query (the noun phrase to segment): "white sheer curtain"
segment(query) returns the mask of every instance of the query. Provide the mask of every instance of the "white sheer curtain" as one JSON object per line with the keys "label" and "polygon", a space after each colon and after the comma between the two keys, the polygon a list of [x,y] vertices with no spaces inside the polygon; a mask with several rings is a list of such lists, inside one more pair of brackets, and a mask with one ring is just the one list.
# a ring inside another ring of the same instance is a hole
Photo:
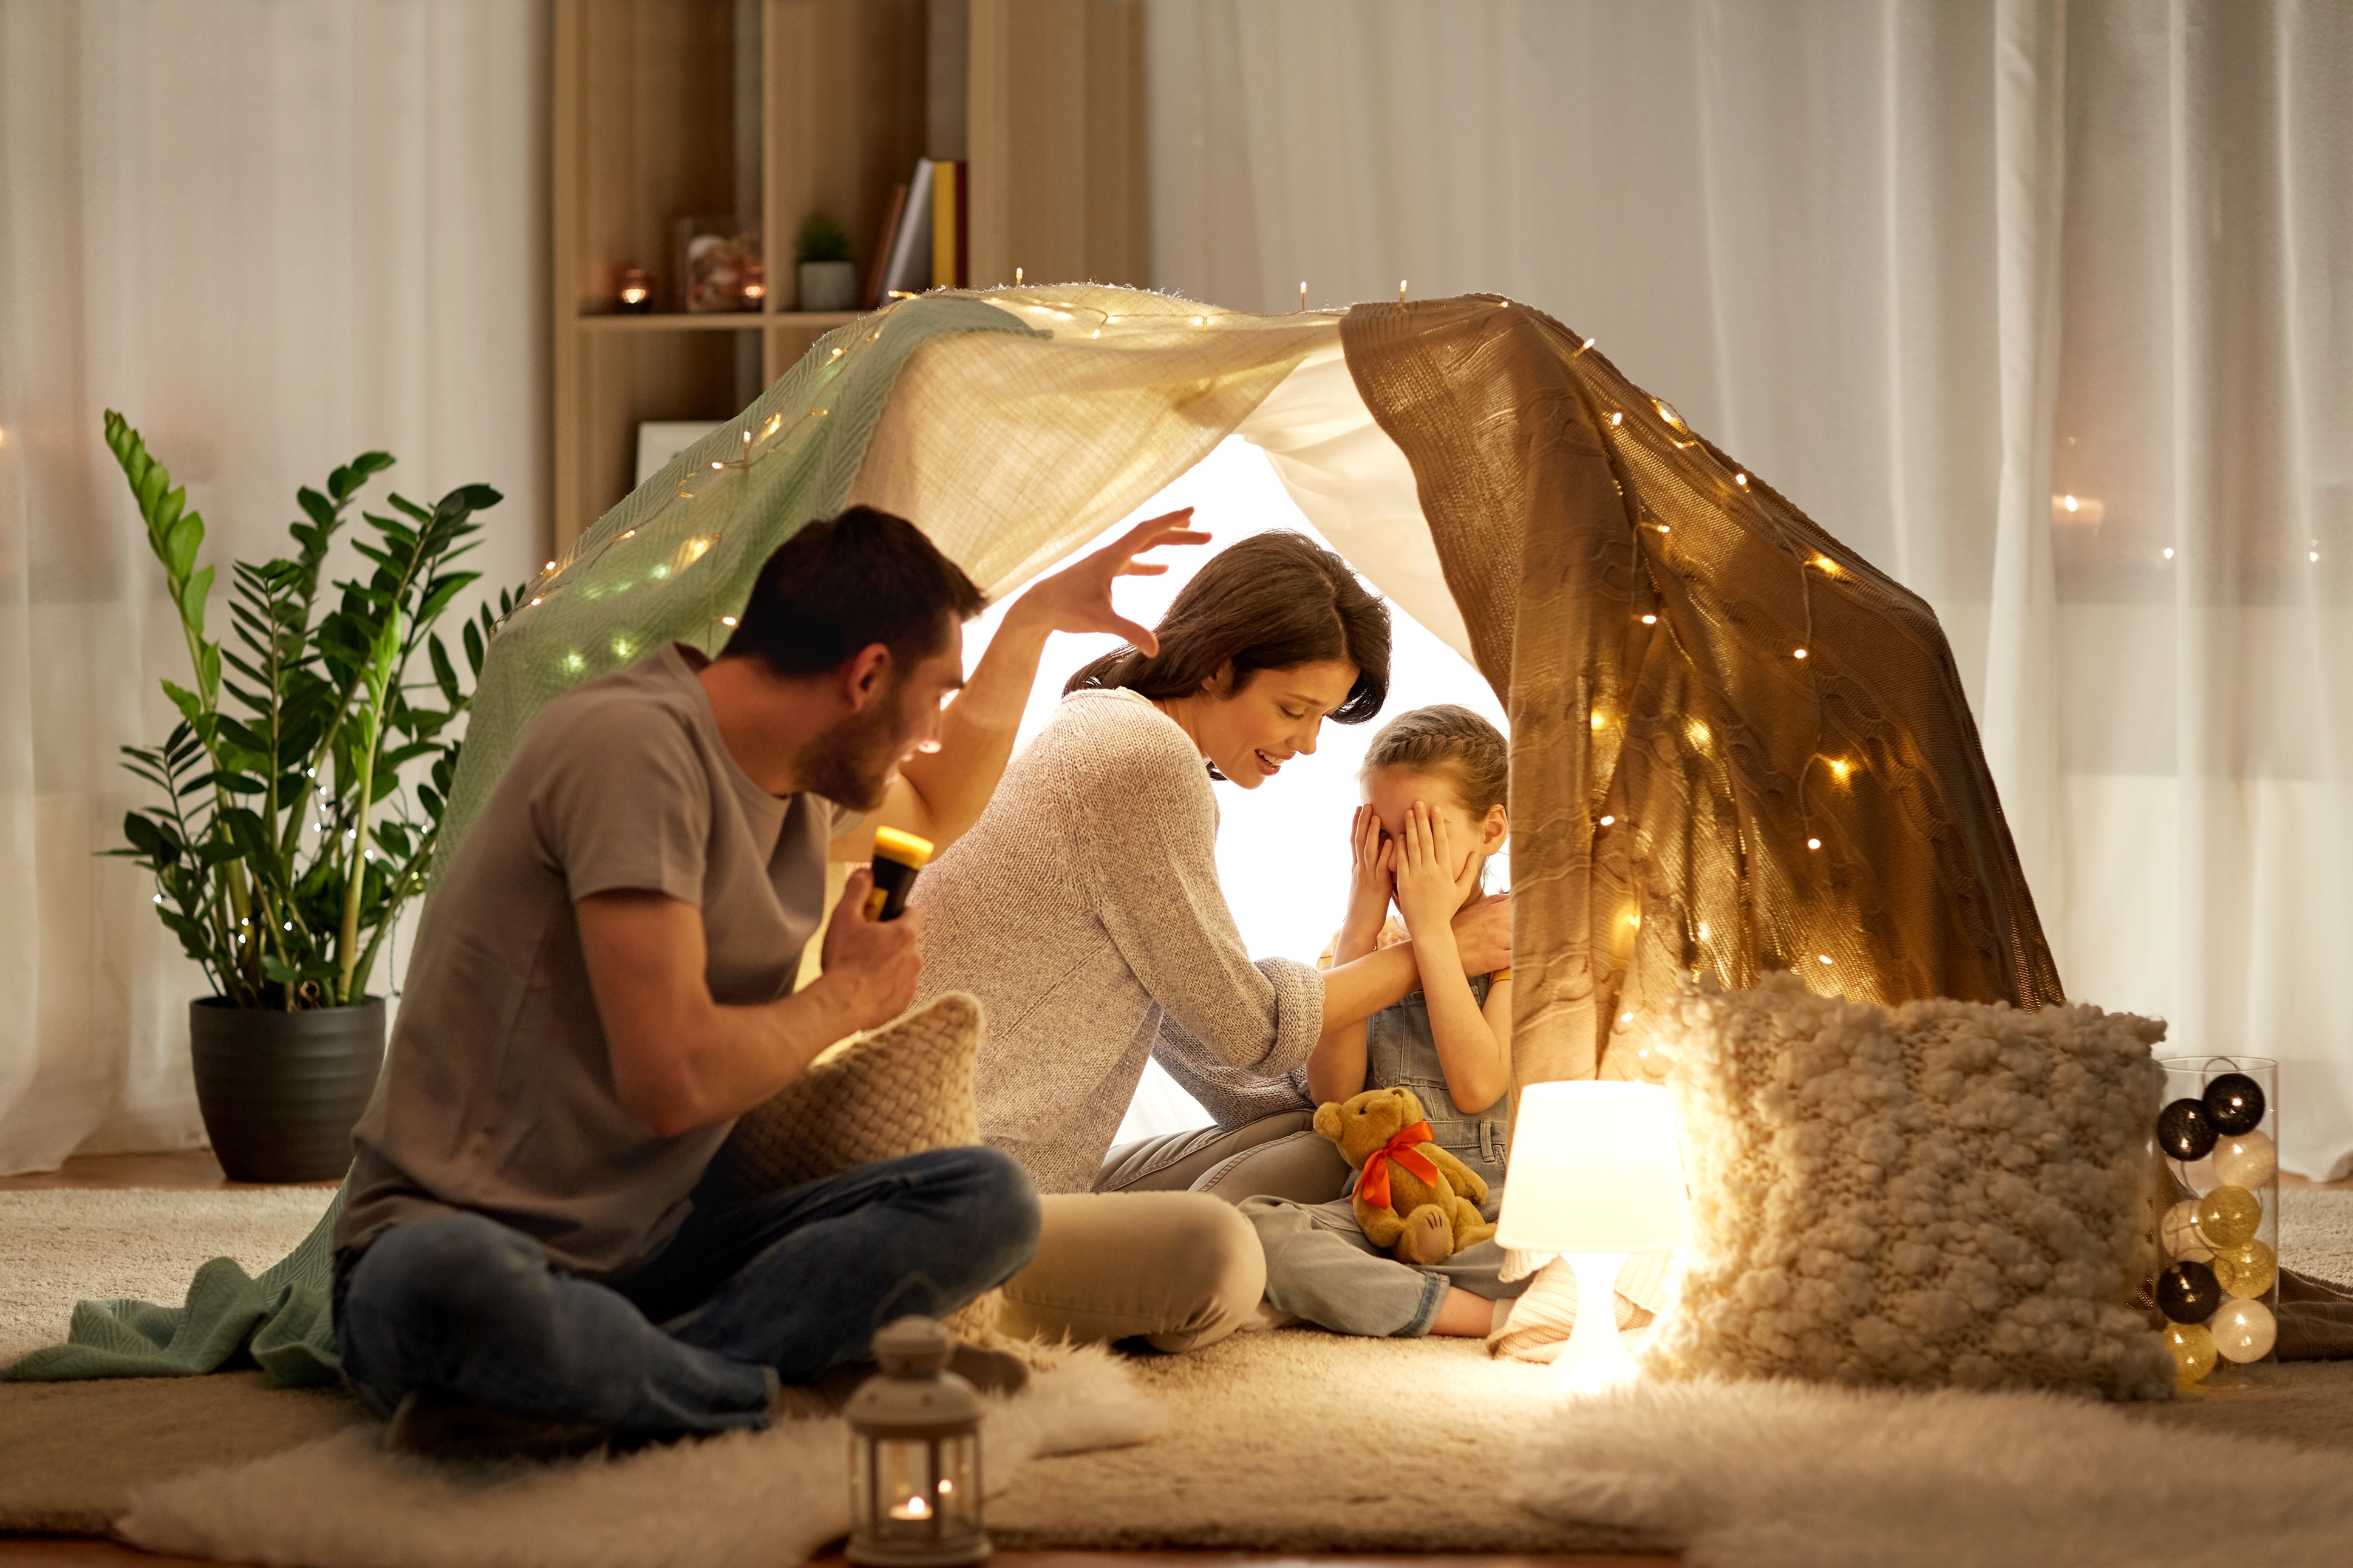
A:
{"label": "white sheer curtain", "polygon": [[[118,745],[161,738],[172,720],[156,679],[185,676],[186,651],[122,480],[100,438],[102,409],[124,412],[206,516],[209,562],[280,553],[296,488],[372,447],[395,453],[394,484],[417,497],[482,479],[506,493],[476,561],[491,584],[519,581],[538,563],[543,455],[544,10],[524,0],[0,0],[0,1173],[50,1167],[73,1150],[170,1148],[203,1141],[186,1061],[185,1005],[204,983],[153,918],[142,873],[92,853],[112,846],[141,786],[116,766]],[[226,627],[226,585],[215,592],[213,628]]]}
{"label": "white sheer curtain", "polygon": [[2353,1171],[2353,6],[2279,0],[1861,0],[1848,4],[1577,4],[1567,0],[1151,0],[1150,67],[1155,281],[1239,308],[1290,309],[1303,279],[1313,303],[1492,289],[1539,305],[1598,339],[1622,368],[1939,608],[1969,685],[1989,753],[2071,996],[2168,1018],[2175,1049],[2282,1058],[2286,1162],[2315,1176]]}

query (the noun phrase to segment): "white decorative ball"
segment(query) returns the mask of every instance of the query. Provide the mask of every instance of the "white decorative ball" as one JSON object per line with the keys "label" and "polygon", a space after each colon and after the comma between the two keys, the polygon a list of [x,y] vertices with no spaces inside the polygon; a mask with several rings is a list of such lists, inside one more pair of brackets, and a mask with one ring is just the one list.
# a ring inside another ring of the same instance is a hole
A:
{"label": "white decorative ball", "polygon": [[2198,1230],[2199,1200],[2188,1199],[2176,1204],[2168,1210],[2161,1224],[2161,1237],[2166,1256],[2170,1261],[2185,1260],[2205,1261],[2211,1258],[2212,1251]]}
{"label": "white decorative ball", "polygon": [[2274,1176],[2278,1167],[2276,1145],[2272,1138],[2259,1131],[2234,1136],[2220,1138],[2211,1154],[2215,1173],[2221,1183],[2251,1189],[2267,1184]]}
{"label": "white decorative ball", "polygon": [[2232,1300],[2209,1321],[2208,1328],[2218,1353],[2226,1360],[2242,1363],[2259,1360],[2271,1352],[2276,1341],[2277,1326],[2273,1313],[2257,1300]]}

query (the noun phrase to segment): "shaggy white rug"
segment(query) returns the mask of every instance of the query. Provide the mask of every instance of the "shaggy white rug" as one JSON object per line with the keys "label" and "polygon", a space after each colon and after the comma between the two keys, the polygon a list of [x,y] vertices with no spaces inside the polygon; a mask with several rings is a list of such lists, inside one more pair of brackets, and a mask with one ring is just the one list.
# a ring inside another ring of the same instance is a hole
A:
{"label": "shaggy white rug", "polygon": [[[456,1468],[385,1453],[373,1423],[237,1468],[190,1474],[142,1491],[114,1528],[119,1537],[152,1550],[243,1563],[301,1564],[306,1568],[523,1568],[523,1564],[579,1568],[781,1568],[849,1530],[847,1425],[831,1417],[781,1423],[769,1430],[568,1464]],[[1077,1351],[1012,1399],[991,1398],[982,1430],[984,1488],[998,1494],[1034,1457],[1144,1442],[1167,1429],[1167,1410],[1136,1393],[1125,1369],[1103,1351]]]}
{"label": "shaggy white rug", "polygon": [[2270,1441],[2196,1434],[2056,1394],[1850,1390],[1785,1383],[1642,1386],[1574,1404],[1529,1436],[1517,1469],[1518,1497],[1531,1510],[1563,1521],[1611,1524],[1683,1544],[1689,1563],[1709,1568],[1872,1568],[1891,1563],[1978,1568],[2048,1563],[2097,1568],[2244,1560],[2291,1568],[2340,1568],[2353,1553],[2353,1456]]}

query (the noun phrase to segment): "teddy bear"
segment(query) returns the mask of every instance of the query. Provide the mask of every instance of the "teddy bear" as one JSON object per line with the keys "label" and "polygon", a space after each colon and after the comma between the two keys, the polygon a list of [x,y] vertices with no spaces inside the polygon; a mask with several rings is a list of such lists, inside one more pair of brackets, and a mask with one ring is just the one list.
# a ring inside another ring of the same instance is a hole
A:
{"label": "teddy bear", "polygon": [[1409,1089],[1396,1087],[1363,1091],[1344,1102],[1325,1103],[1317,1110],[1313,1124],[1358,1172],[1352,1208],[1361,1230],[1373,1243],[1409,1265],[1436,1265],[1460,1250],[1493,1237],[1498,1226],[1484,1220],[1479,1206],[1490,1196],[1486,1182],[1452,1153],[1434,1142],[1422,1104]]}

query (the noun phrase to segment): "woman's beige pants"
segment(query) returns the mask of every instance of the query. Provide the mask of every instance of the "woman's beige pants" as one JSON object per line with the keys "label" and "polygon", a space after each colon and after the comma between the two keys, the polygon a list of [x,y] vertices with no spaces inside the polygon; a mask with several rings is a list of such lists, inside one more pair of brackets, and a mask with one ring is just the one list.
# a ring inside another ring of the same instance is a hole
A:
{"label": "woman's beige pants", "polygon": [[1308,1113],[1300,1111],[1229,1131],[1211,1128],[1124,1146],[1110,1152],[1092,1194],[1045,1195],[1040,1241],[1032,1263],[1006,1284],[999,1329],[1015,1336],[1091,1342],[1139,1340],[1162,1352],[1178,1352],[1206,1346],[1258,1320],[1267,1276],[1258,1233],[1235,1206],[1244,1195],[1268,1191],[1314,1201],[1336,1194],[1348,1170],[1330,1143],[1307,1130]]}

